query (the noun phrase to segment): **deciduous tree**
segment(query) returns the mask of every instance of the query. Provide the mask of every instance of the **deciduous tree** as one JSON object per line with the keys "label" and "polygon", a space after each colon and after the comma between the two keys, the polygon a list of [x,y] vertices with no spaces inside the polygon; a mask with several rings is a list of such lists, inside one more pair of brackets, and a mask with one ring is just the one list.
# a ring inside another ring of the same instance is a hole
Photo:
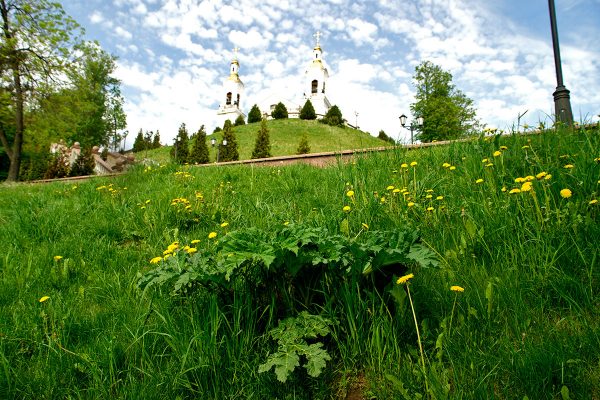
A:
{"label": "deciduous tree", "polygon": [[80,42],[81,31],[75,21],[66,15],[59,3],[43,0],[0,0],[0,13],[2,21],[0,48],[0,73],[2,89],[10,94],[8,107],[13,116],[14,136],[10,139],[7,132],[10,128],[0,124],[0,141],[11,162],[6,180],[13,181],[18,180],[25,132],[25,109],[27,105],[32,106],[39,97],[43,95],[48,84],[54,80],[60,80],[71,57],[74,45]]}
{"label": "deciduous tree", "polygon": [[413,79],[416,90],[415,103],[411,104],[411,110],[415,118],[422,116],[424,123],[416,137],[423,142],[429,142],[435,140],[448,140],[473,133],[478,126],[476,118],[476,112],[473,106],[473,101],[456,88],[452,81],[452,75],[438,66],[429,61],[425,61],[416,67]]}

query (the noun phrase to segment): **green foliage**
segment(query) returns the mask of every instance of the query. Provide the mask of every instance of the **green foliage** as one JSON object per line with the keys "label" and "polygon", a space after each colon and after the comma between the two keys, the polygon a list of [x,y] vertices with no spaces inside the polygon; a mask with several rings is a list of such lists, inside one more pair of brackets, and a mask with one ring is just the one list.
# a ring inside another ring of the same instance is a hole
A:
{"label": "green foliage", "polygon": [[245,125],[244,117],[241,115],[239,115],[236,119],[234,123],[234,126],[238,126]]}
{"label": "green foliage", "polygon": [[279,323],[277,327],[271,330],[268,335],[278,343],[278,348],[276,352],[268,355],[267,361],[259,366],[258,373],[269,372],[274,366],[277,379],[284,384],[290,375],[300,364],[300,357],[305,357],[306,361],[304,365],[309,376],[318,377],[331,358],[321,342],[309,344],[306,339],[315,339],[326,336],[331,333],[329,326],[332,322],[318,315],[312,315],[303,310],[297,317],[289,317]]}
{"label": "green foliage", "polygon": [[18,180],[25,135],[25,120],[26,104],[33,104],[47,94],[45,83],[64,73],[73,53],[74,44],[79,43],[81,31],[77,23],[66,15],[59,3],[42,0],[0,2],[0,12],[3,28],[1,33],[0,52],[2,59],[0,76],[5,83],[2,99],[9,102],[9,111],[13,116],[15,132],[9,143],[9,138],[4,129],[0,129],[0,136],[10,163],[7,180],[14,181]]}
{"label": "green foliage", "polygon": [[154,149],[160,148],[161,146],[160,138],[160,134],[158,130],[157,130],[153,137],[151,148]]}
{"label": "green foliage", "polygon": [[476,111],[473,106],[473,101],[467,97],[452,84],[452,75],[438,66],[426,60],[416,67],[415,74],[413,78],[416,90],[415,103],[411,104],[411,110],[415,117],[423,117],[424,124],[417,135],[418,139],[424,142],[429,142],[435,140],[449,140],[474,133],[478,125],[476,118]]}
{"label": "green foliage", "polygon": [[146,142],[145,142],[143,133],[142,129],[140,129],[134,141],[133,148],[132,147],[133,152],[139,152],[145,150],[146,150]]}
{"label": "green foliage", "polygon": [[176,138],[173,146],[171,150],[171,157],[176,163],[183,164],[189,162],[189,142],[188,133],[186,128],[185,123],[182,123],[178,131],[178,134]]}
{"label": "green foliage", "polygon": [[226,146],[219,144],[220,148],[220,161],[224,162],[229,161],[235,161],[239,160],[239,156],[237,140],[232,128],[231,121],[227,120],[224,125],[222,138],[228,142]]}
{"label": "green foliage", "polygon": [[209,154],[208,147],[206,143],[206,134],[205,129],[203,124],[194,137],[193,142],[193,146],[192,151],[189,158],[189,162],[192,163],[205,164],[209,162]]}
{"label": "green foliage", "polygon": [[307,100],[302,108],[300,112],[299,118],[305,120],[312,120],[316,119],[316,115],[315,110],[310,100]]}
{"label": "green foliage", "polygon": [[288,111],[284,104],[280,101],[275,107],[272,112],[271,115],[274,119],[287,119],[288,117]]}
{"label": "green foliage", "polygon": [[306,154],[310,153],[311,149],[306,134],[303,134],[296,150],[296,154],[300,155],[301,154]]}
{"label": "green foliage", "polygon": [[333,126],[337,126],[344,127],[344,120],[341,111],[337,105],[333,105],[327,112],[323,119],[319,120],[323,123]]}
{"label": "green foliage", "polygon": [[384,130],[380,130],[378,135],[377,137],[382,140],[387,142],[395,144],[395,140],[391,137],[386,134]]}
{"label": "green foliage", "polygon": [[46,179],[62,178],[68,176],[69,172],[69,161],[65,154],[59,151],[58,153],[52,154],[48,163],[46,171],[43,178]]}
{"label": "green foliage", "polygon": [[271,157],[271,150],[269,134],[266,121],[267,120],[263,119],[260,126],[252,155],[252,159]]}
{"label": "green foliage", "polygon": [[95,161],[91,149],[82,149],[79,155],[71,167],[68,175],[73,177],[76,176],[82,176],[93,175],[95,167]]}
{"label": "green foliage", "polygon": [[254,104],[248,114],[248,124],[252,123],[259,122],[262,120],[262,115],[260,110],[257,104]]}

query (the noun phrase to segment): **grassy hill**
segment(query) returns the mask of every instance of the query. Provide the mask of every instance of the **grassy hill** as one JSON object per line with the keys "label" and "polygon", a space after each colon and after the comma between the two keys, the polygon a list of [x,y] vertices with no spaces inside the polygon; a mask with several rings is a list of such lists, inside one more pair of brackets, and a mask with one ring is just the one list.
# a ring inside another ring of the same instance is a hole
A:
{"label": "grassy hill", "polygon": [[548,131],[540,134],[484,137],[449,145],[413,150],[399,148],[358,157],[355,162],[323,168],[301,165],[272,167],[240,165],[202,168],[169,164],[157,169],[137,166],[124,175],[72,183],[56,182],[44,185],[17,184],[0,186],[0,365],[0,399],[358,399],[600,399],[600,129],[586,131]]}
{"label": "grassy hill", "polygon": [[[294,155],[302,136],[306,134],[312,153],[384,146],[389,146],[390,142],[385,142],[362,131],[350,128],[334,127],[314,121],[308,121],[297,119],[285,119],[281,120],[271,120],[267,122],[270,138],[272,156]],[[233,127],[238,143],[238,147],[241,160],[250,159],[255,143],[260,123],[254,123],[241,126]],[[138,157],[149,158],[163,164],[170,161],[169,154],[171,146],[165,146],[161,148],[140,153]],[[221,133],[216,133],[207,137],[211,160],[216,159],[216,155],[210,145],[210,139],[214,137],[221,141]]]}

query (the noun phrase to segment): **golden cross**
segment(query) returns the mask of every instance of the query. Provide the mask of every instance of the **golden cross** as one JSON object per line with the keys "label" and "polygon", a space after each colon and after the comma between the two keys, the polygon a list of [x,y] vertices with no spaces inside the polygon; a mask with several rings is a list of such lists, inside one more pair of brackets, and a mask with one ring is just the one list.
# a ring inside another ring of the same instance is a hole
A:
{"label": "golden cross", "polygon": [[235,46],[233,50],[235,55],[235,58],[237,58],[238,52],[240,50],[239,47]]}
{"label": "golden cross", "polygon": [[320,43],[320,38],[322,35],[323,34],[319,31],[318,31],[312,36],[316,37],[316,45],[318,48],[320,44],[319,41]]}

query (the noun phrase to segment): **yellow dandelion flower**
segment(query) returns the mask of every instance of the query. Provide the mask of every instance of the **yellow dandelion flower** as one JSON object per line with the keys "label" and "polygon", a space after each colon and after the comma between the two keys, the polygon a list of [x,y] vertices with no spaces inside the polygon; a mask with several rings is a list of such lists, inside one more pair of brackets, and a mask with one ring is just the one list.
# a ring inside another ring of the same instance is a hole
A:
{"label": "yellow dandelion flower", "polygon": [[571,169],[575,167],[571,164],[566,164],[563,168],[567,169]]}
{"label": "yellow dandelion flower", "polygon": [[410,166],[413,167],[417,166],[419,164],[415,161],[414,161],[410,163]]}
{"label": "yellow dandelion flower", "polygon": [[502,192],[506,192],[507,190],[507,189],[504,185],[501,190]]}
{"label": "yellow dandelion flower", "polygon": [[150,260],[151,265],[152,264],[156,264],[162,260],[163,258],[159,256],[160,257],[155,257]]}
{"label": "yellow dandelion flower", "polygon": [[460,286],[454,285],[456,286],[451,286],[450,289],[451,291],[460,292],[464,292],[464,288]]}
{"label": "yellow dandelion flower", "polygon": [[444,168],[448,168],[452,165],[446,162],[442,164],[442,167]]}
{"label": "yellow dandelion flower", "polygon": [[362,227],[366,230],[370,229],[369,228],[369,225],[365,223],[362,223]]}
{"label": "yellow dandelion flower", "polygon": [[526,145],[522,146],[522,150],[523,148],[525,150],[530,148],[530,146],[529,145]]}
{"label": "yellow dandelion flower", "polygon": [[436,200],[440,201],[444,199],[444,196],[440,196],[442,195],[438,196],[437,195]]}
{"label": "yellow dandelion flower", "polygon": [[486,167],[491,167],[495,164],[491,163],[489,163],[484,166]]}
{"label": "yellow dandelion flower", "polygon": [[192,254],[196,253],[198,251],[197,248],[193,247],[192,247],[188,249],[187,252],[187,253],[191,255]]}
{"label": "yellow dandelion flower", "polygon": [[590,205],[593,205],[598,203],[598,200],[596,199],[591,200],[588,204]]}
{"label": "yellow dandelion flower", "polygon": [[509,194],[516,194],[521,193],[521,190],[518,188],[513,188],[515,189],[511,189],[509,192]]}
{"label": "yellow dandelion flower", "polygon": [[388,185],[390,186],[387,186],[386,190],[393,190],[394,188],[394,186],[392,185]]}
{"label": "yellow dandelion flower", "polygon": [[346,195],[349,197],[353,197],[354,195],[354,191],[352,190],[348,190],[350,191],[347,191]]}
{"label": "yellow dandelion flower", "polygon": [[484,180],[480,178],[475,181],[476,184],[480,184],[484,182]]}
{"label": "yellow dandelion flower", "polygon": [[414,207],[415,205],[415,203],[413,202],[408,202],[407,206],[410,207]]}
{"label": "yellow dandelion flower", "polygon": [[346,212],[350,212],[351,211],[351,207],[347,205],[343,207],[342,210],[342,211]]}
{"label": "yellow dandelion flower", "polygon": [[531,191],[532,189],[532,183],[528,181],[528,182],[523,183],[520,190],[523,192],[527,191]]}
{"label": "yellow dandelion flower", "polygon": [[396,187],[393,191],[393,193],[399,193],[401,190],[397,188]]}
{"label": "yellow dandelion flower", "polygon": [[570,189],[566,188],[564,190],[563,188],[560,192],[561,197],[566,198],[570,198],[572,195],[572,191]]}
{"label": "yellow dandelion flower", "polygon": [[501,155],[502,154],[501,151],[495,151],[493,154],[494,157],[497,157]]}
{"label": "yellow dandelion flower", "polygon": [[163,260],[167,260],[168,258],[172,256],[172,254],[165,254],[165,257],[164,255]]}
{"label": "yellow dandelion flower", "polygon": [[449,169],[450,170],[452,171],[456,169],[456,167],[454,166],[450,166]]}
{"label": "yellow dandelion flower", "polygon": [[517,183],[521,183],[525,182],[525,178],[519,177],[517,178],[515,178],[514,182]]}
{"label": "yellow dandelion flower", "polygon": [[488,163],[489,161],[489,159],[487,158],[485,158],[480,162],[484,163]]}
{"label": "yellow dandelion flower", "polygon": [[50,299],[50,297],[48,296],[44,296],[40,298],[39,301],[41,303],[42,303]]}
{"label": "yellow dandelion flower", "polygon": [[547,174],[544,178],[545,180],[549,180],[553,177],[552,176],[551,174]]}
{"label": "yellow dandelion flower", "polygon": [[401,168],[408,168],[408,164],[407,163],[403,163],[402,165],[401,163]]}
{"label": "yellow dandelion flower", "polygon": [[431,194],[427,194],[429,195],[426,195],[426,199],[431,199],[433,196]]}
{"label": "yellow dandelion flower", "polygon": [[208,236],[208,239],[213,239],[217,237],[217,233],[215,232],[210,232]]}
{"label": "yellow dandelion flower", "polygon": [[289,225],[289,221],[285,221],[283,224],[284,226],[288,226]]}
{"label": "yellow dandelion flower", "polygon": [[53,257],[54,261],[58,262],[59,261],[64,258],[62,257],[64,256],[57,255]]}
{"label": "yellow dandelion flower", "polygon": [[152,201],[149,199],[145,201],[145,204],[148,204]]}
{"label": "yellow dandelion flower", "polygon": [[386,202],[386,198],[382,196],[380,200],[381,203],[385,203]]}
{"label": "yellow dandelion flower", "polygon": [[427,211],[432,212],[430,211],[434,211],[434,207],[429,207],[428,206]]}
{"label": "yellow dandelion flower", "polygon": [[194,245],[200,243],[200,240],[196,239],[195,239],[191,241],[191,244]]}
{"label": "yellow dandelion flower", "polygon": [[536,173],[536,178],[539,180],[543,179],[543,178],[548,175],[547,174],[547,173],[543,171],[541,172],[537,174]]}
{"label": "yellow dandelion flower", "polygon": [[397,284],[404,284],[408,282],[408,281],[414,277],[414,274],[411,273],[403,276],[399,278],[398,277]]}
{"label": "yellow dandelion flower", "polygon": [[228,222],[224,222],[219,225],[223,228],[226,228],[229,224]]}
{"label": "yellow dandelion flower", "polygon": [[500,150],[503,151],[507,150],[508,148],[507,146],[503,145],[501,147],[500,145]]}
{"label": "yellow dandelion flower", "polygon": [[163,255],[169,255],[174,251],[172,250],[168,249],[163,251]]}
{"label": "yellow dandelion flower", "polygon": [[427,188],[426,193],[432,193],[435,191],[432,189],[428,189]]}

